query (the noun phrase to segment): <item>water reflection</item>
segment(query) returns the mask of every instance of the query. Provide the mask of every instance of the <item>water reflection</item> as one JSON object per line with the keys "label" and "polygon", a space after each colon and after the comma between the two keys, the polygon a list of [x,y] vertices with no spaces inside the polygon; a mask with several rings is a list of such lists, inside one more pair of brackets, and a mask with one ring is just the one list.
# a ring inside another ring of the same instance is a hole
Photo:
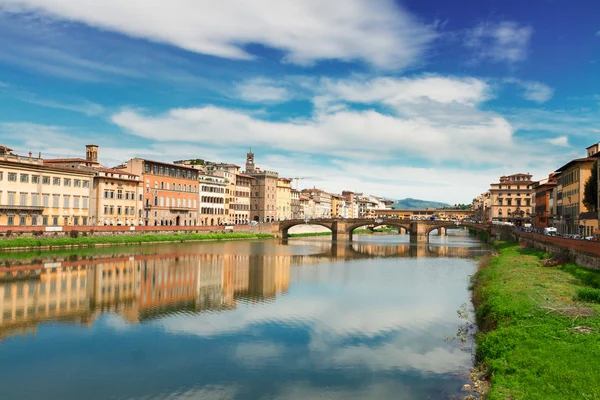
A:
{"label": "water reflection", "polygon": [[[8,254],[0,271],[0,385],[8,399],[190,399],[217,398],[222,399],[381,398],[445,398],[458,391],[461,385],[457,372],[467,370],[471,356],[443,338],[452,335],[459,323],[454,312],[467,299],[466,280],[475,265],[466,258],[485,250],[485,246],[468,238],[452,239],[419,247],[390,237],[360,239],[352,243],[333,243],[326,238],[295,239],[281,245],[274,241],[233,242],[104,249],[88,253],[42,254],[21,261]],[[36,385],[29,385],[26,377],[36,375]]]}
{"label": "water reflection", "polygon": [[[0,339],[12,334],[34,332],[38,324],[47,321],[74,322],[89,325],[104,311],[120,313],[126,322],[136,323],[178,312],[228,311],[235,308],[238,301],[259,302],[274,300],[278,294],[288,292],[290,285],[290,266],[295,265],[308,265],[331,261],[364,259],[374,257],[469,257],[485,246],[458,247],[451,246],[372,243],[365,242],[337,243],[326,240],[293,240],[285,243],[292,251],[279,248],[280,254],[227,254],[230,249],[250,253],[261,247],[239,243],[228,243],[216,254],[207,254],[203,251],[214,249],[200,246],[178,246],[176,254],[171,246],[159,247],[150,254],[133,255],[121,254],[95,254],[93,258],[72,256],[59,257],[53,256],[41,257],[33,263],[6,262],[0,269]],[[294,254],[298,252],[312,252],[309,254]]]}

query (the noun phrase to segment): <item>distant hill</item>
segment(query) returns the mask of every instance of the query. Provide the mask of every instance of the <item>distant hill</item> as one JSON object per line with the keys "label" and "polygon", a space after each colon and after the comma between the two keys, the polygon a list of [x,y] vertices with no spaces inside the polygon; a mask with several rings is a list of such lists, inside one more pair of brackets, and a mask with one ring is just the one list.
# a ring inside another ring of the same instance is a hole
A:
{"label": "distant hill", "polygon": [[397,200],[391,205],[396,209],[403,209],[408,210],[417,209],[438,208],[451,206],[449,204],[438,202],[422,200],[409,198],[404,198],[406,199]]}

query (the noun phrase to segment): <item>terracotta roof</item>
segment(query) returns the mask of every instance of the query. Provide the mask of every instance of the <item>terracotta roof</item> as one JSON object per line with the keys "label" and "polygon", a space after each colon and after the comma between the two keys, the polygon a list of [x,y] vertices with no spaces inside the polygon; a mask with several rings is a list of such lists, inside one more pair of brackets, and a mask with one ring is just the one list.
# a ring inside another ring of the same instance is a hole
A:
{"label": "terracotta roof", "polygon": [[0,150],[4,150],[5,151],[10,152],[14,149],[9,148],[6,146],[0,145]]}
{"label": "terracotta roof", "polygon": [[138,175],[124,171],[120,169],[110,168],[106,168],[96,167],[92,169],[101,172],[118,174],[122,175],[126,175],[134,177],[138,177]]}
{"label": "terracotta roof", "polygon": [[556,172],[561,172],[573,165],[575,164],[582,163],[590,161],[595,161],[598,156],[592,156],[594,157],[589,157],[574,159],[570,161],[555,171]]}
{"label": "terracotta roof", "polygon": [[254,176],[252,176],[245,174],[240,173],[235,175],[243,177],[245,178],[256,179]]}
{"label": "terracotta roof", "polygon": [[83,162],[87,161],[81,158],[58,158],[56,159],[43,159],[44,163],[58,163],[77,162]]}

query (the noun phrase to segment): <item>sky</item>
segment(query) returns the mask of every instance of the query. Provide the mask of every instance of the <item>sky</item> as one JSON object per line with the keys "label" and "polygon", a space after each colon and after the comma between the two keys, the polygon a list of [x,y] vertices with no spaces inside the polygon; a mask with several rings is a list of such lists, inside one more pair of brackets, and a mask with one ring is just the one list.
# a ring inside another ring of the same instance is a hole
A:
{"label": "sky", "polygon": [[426,1],[412,0],[219,0],[0,0],[0,142],[21,154],[42,152],[43,157],[84,157],[86,144],[98,144],[100,161],[109,168],[135,156],[165,161],[193,158],[244,165],[246,153],[251,146],[258,166],[298,180],[300,187],[316,187],[335,192],[351,190],[393,198],[411,197],[452,203],[468,203],[502,175],[528,172],[540,180],[573,158],[585,155],[585,147],[600,141],[600,2],[585,0]]}

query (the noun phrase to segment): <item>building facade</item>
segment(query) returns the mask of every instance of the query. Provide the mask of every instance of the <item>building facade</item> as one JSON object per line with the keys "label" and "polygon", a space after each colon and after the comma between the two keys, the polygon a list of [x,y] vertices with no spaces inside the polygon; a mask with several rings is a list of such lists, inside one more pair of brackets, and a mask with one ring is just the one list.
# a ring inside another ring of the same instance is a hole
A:
{"label": "building facade", "polygon": [[200,225],[209,226],[221,225],[226,223],[225,208],[225,192],[228,185],[223,178],[212,175],[200,175],[199,179],[200,189]]}
{"label": "building facade", "polygon": [[251,198],[251,189],[254,178],[248,175],[240,173],[236,173],[236,180],[234,202],[232,206],[234,223],[237,225],[248,224],[251,220],[250,216]]}
{"label": "building facade", "polygon": [[589,230],[587,223],[589,216],[585,218],[586,223],[580,218],[580,214],[589,212],[583,201],[585,184],[590,176],[597,152],[590,157],[581,158],[572,160],[557,170],[560,174],[557,180],[557,213],[554,224],[560,234],[578,234],[585,235]]}
{"label": "building facade", "polygon": [[255,166],[254,153],[251,151],[247,153],[246,162],[246,169],[245,174],[254,178],[252,182],[251,193],[251,204],[250,217],[252,221],[259,222],[274,222],[277,218],[277,189],[278,173],[271,171],[262,171]]}
{"label": "building facade", "polygon": [[277,220],[281,221],[283,220],[287,220],[292,218],[291,193],[291,179],[285,178],[278,178],[277,183],[277,191],[276,195],[277,207]]}
{"label": "building facade", "polygon": [[90,203],[90,225],[136,226],[145,224],[143,202],[143,185],[140,176],[118,169],[94,168],[95,173]]}
{"label": "building facade", "polygon": [[533,183],[531,180],[532,175],[520,173],[512,175],[500,177],[499,182],[491,184],[490,193],[490,216],[492,220],[505,221],[520,225],[531,222],[533,209],[531,188]]}
{"label": "building facade", "polygon": [[0,226],[71,226],[88,225],[89,211],[89,202],[93,172],[74,169],[57,165],[47,165],[41,157],[23,156],[14,154],[11,149],[0,145]]}
{"label": "building facade", "polygon": [[117,168],[142,177],[143,188],[144,218],[145,225],[162,226],[189,226],[198,225],[199,219],[198,210],[199,202],[198,171],[190,167],[169,163],[138,158],[133,158],[124,165]]}
{"label": "building facade", "polygon": [[554,174],[552,174],[549,178],[533,183],[532,188],[534,199],[534,219],[533,224],[536,229],[542,229],[553,226],[553,216],[552,212],[553,206],[553,199],[552,192],[557,186]]}

